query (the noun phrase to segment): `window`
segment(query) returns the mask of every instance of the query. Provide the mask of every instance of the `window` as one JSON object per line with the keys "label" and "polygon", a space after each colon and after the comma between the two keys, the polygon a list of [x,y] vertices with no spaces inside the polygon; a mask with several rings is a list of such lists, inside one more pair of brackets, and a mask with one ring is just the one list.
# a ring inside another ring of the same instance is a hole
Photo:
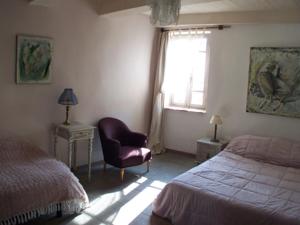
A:
{"label": "window", "polygon": [[205,110],[205,104],[207,85],[206,86],[207,80],[207,37],[203,35],[211,32],[207,31],[190,30],[192,31],[172,31],[169,33],[169,37],[166,55],[166,60],[164,90],[166,98],[166,106],[185,108],[188,109],[200,109]]}

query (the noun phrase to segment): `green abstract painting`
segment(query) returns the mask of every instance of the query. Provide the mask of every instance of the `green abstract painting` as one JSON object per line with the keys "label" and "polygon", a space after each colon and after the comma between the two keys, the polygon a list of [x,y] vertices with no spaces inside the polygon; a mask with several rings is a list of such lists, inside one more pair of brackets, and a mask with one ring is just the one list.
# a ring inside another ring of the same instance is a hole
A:
{"label": "green abstract painting", "polygon": [[47,38],[36,37],[19,35],[17,38],[17,60],[16,67],[17,65],[16,74],[16,82],[19,84],[43,84],[51,82],[51,72],[52,54],[53,44],[51,39]]}
{"label": "green abstract painting", "polygon": [[300,118],[300,48],[280,48],[258,47],[253,47],[250,51],[250,60],[249,79],[247,105],[247,112],[260,113],[282,116],[292,117],[296,117]]}

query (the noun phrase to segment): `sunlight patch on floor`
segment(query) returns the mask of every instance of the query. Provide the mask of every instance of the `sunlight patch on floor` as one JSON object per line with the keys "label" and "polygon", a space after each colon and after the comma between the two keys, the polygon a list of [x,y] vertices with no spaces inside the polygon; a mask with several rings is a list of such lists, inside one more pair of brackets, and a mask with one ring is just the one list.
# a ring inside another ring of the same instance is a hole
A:
{"label": "sunlight patch on floor", "polygon": [[123,190],[106,194],[101,195],[101,196],[94,200],[90,203],[90,207],[84,211],[92,215],[96,216],[98,215],[122,199],[122,198],[130,193],[148,179],[144,177],[142,177],[137,180],[137,181],[132,183],[123,189]]}
{"label": "sunlight patch on floor", "polygon": [[117,202],[121,199],[122,195],[120,191],[118,191],[116,192],[110,193],[102,195],[90,203],[90,207],[85,210],[85,212],[95,216],[100,214],[101,213],[109,207]]}
{"label": "sunlight patch on floor", "polygon": [[145,182],[147,180],[149,180],[147,178],[142,176],[142,177],[137,180],[136,182],[141,184]]}
{"label": "sunlight patch on floor", "polygon": [[159,181],[155,181],[151,183],[150,186],[153,187],[160,189],[163,189],[166,185],[166,183],[164,182]]}
{"label": "sunlight patch on floor", "polygon": [[136,183],[133,183],[131,184],[125,188],[124,188],[122,192],[123,192],[124,196],[128,195],[128,194],[137,188],[140,184]]}
{"label": "sunlight patch on floor", "polygon": [[72,220],[72,224],[73,223],[80,225],[83,225],[89,222],[92,218],[92,217],[84,213],[81,214],[77,216],[77,217]]}
{"label": "sunlight patch on floor", "polygon": [[162,190],[156,186],[162,186],[163,182],[157,181],[159,182],[154,182],[151,184],[155,183],[153,187],[147,187],[144,189],[133,198],[120,208],[119,211],[111,215],[106,221],[111,223],[113,224],[124,225],[128,225],[145,210],[155,199],[160,192]]}
{"label": "sunlight patch on floor", "polygon": [[142,177],[140,178],[135,182],[129,185],[125,188],[124,187],[123,192],[124,196],[128,195],[128,194],[134,190],[139,186],[140,186],[140,184],[144,183],[147,179],[146,177]]}
{"label": "sunlight patch on floor", "polygon": [[[159,181],[155,180],[148,186],[143,189],[127,202],[105,220],[107,223],[121,225],[128,225],[146,209],[155,199],[160,192],[164,187],[166,183]],[[122,190],[120,191],[104,194],[94,200],[90,203],[90,207],[83,212],[83,213],[72,220],[73,223],[79,225],[83,225],[91,221],[93,217],[97,218],[100,214],[117,203],[121,201],[123,197],[127,196],[130,193],[137,188],[148,179],[144,177],[142,177],[136,181],[130,184]]]}

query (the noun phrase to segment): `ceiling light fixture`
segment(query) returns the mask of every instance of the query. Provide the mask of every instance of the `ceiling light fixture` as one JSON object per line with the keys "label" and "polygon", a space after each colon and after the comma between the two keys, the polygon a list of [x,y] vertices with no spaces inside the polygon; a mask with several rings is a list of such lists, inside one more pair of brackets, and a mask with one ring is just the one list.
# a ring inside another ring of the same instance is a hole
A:
{"label": "ceiling light fixture", "polygon": [[179,17],[181,5],[181,0],[148,0],[148,5],[150,6],[151,10],[150,20],[153,25],[158,26],[167,26],[177,24]]}

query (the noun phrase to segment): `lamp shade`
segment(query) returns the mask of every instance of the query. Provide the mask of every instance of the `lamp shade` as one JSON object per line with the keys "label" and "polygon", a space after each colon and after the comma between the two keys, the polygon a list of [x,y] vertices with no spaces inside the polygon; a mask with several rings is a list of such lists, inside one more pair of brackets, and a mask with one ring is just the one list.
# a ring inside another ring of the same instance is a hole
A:
{"label": "lamp shade", "polygon": [[70,88],[66,88],[60,96],[58,100],[58,104],[65,105],[77,105],[78,103],[77,97],[76,96],[73,91],[74,90]]}
{"label": "lamp shade", "polygon": [[221,125],[223,123],[221,118],[222,117],[218,115],[214,115],[211,117],[210,124],[219,125]]}

